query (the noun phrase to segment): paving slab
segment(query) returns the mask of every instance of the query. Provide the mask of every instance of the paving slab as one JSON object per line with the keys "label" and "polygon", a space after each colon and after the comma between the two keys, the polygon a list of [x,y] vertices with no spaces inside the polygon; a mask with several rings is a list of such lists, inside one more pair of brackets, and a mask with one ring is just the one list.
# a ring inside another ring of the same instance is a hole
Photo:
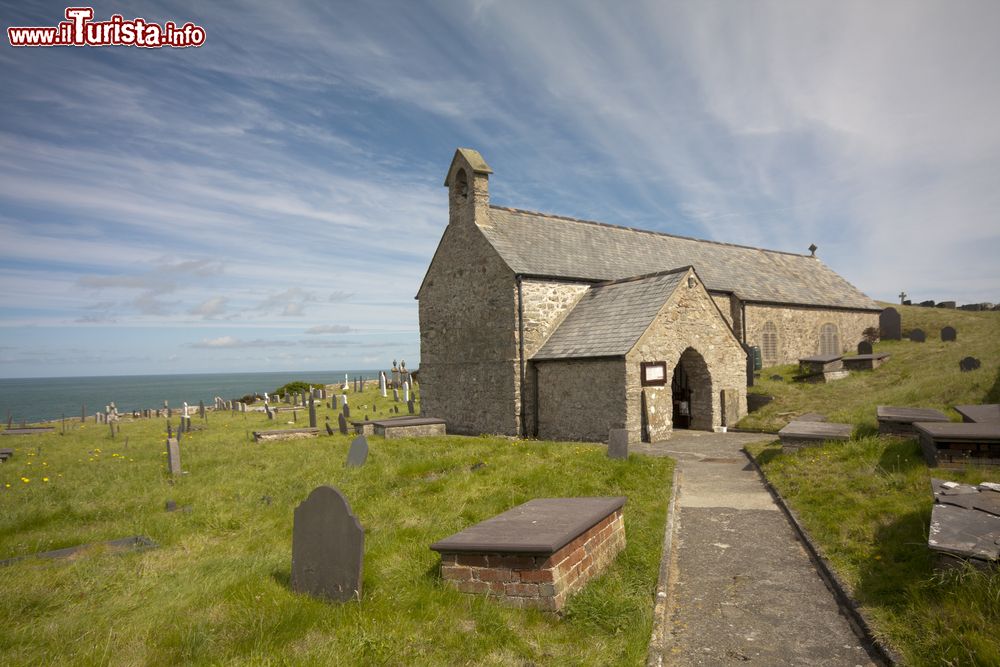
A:
{"label": "paving slab", "polygon": [[723,433],[677,432],[667,441],[636,446],[632,450],[674,457],[679,466],[668,610],[661,631],[666,640],[661,665],[723,665],[751,663],[766,665],[876,665],[835,601],[788,522],[741,450],[747,443],[777,440],[774,435]]}

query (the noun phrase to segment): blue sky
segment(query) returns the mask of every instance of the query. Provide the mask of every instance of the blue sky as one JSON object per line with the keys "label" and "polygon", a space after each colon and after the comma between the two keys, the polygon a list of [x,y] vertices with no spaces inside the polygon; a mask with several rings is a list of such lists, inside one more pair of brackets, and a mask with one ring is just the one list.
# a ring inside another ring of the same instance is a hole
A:
{"label": "blue sky", "polygon": [[[400,2],[97,3],[96,20],[118,13],[159,23],[192,21],[208,31],[199,49],[55,48],[0,48],[0,377],[358,368],[383,367],[397,357],[417,366],[419,350],[416,291],[447,221],[444,174],[457,145],[477,148],[492,166],[491,196],[494,203],[692,236],[804,253],[812,242],[825,262],[875,299],[892,300],[903,289],[915,299],[1000,302],[1000,5],[994,2],[586,2],[581,0]],[[57,25],[65,3],[2,4],[2,26]]]}

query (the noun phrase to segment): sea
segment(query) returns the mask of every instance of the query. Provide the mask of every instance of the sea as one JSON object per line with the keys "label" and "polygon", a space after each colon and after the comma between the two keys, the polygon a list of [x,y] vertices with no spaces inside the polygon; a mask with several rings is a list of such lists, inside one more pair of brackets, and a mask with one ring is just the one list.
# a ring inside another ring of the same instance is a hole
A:
{"label": "sea", "polygon": [[277,388],[294,381],[330,384],[343,383],[344,377],[374,379],[378,377],[378,370],[333,370],[329,371],[146,375],[13,379],[0,379],[0,416],[5,426],[9,419],[16,424],[80,417],[82,409],[89,417],[114,401],[120,414],[135,410],[162,408],[165,400],[174,408],[180,408],[185,401],[194,407],[201,401],[211,407],[216,396],[229,400],[255,393],[273,392]]}

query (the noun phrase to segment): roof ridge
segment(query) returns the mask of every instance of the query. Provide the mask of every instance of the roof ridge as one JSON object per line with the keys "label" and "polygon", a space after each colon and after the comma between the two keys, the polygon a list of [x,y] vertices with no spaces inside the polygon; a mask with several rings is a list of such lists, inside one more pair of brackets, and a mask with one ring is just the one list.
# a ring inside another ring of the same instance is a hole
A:
{"label": "roof ridge", "polygon": [[512,207],[491,204],[489,208],[523,214],[575,222],[609,228],[626,230],[658,236],[674,238],[736,248],[755,250],[768,253],[780,254],[813,259],[819,259],[818,257],[788,251],[784,251],[698,238],[619,225],[561,215],[528,210]]}
{"label": "roof ridge", "polygon": [[624,278],[600,282],[591,286],[591,288],[597,288],[637,281],[680,273],[695,269],[691,264],[673,269],[660,271],[637,275]]}

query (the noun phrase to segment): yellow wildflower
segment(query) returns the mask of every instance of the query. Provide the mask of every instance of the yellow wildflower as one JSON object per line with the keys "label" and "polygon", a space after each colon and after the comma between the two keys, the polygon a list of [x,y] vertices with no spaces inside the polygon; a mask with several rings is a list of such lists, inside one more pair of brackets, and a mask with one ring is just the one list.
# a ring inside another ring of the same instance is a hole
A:
{"label": "yellow wildflower", "polygon": [[49,478],[48,477],[44,477],[43,476],[42,481],[46,483],[49,482]]}
{"label": "yellow wildflower", "polygon": [[24,483],[29,483],[30,481],[30,479],[25,477],[21,477],[21,481]]}

